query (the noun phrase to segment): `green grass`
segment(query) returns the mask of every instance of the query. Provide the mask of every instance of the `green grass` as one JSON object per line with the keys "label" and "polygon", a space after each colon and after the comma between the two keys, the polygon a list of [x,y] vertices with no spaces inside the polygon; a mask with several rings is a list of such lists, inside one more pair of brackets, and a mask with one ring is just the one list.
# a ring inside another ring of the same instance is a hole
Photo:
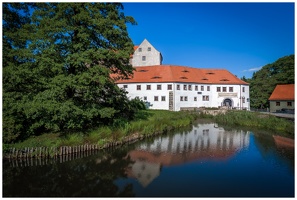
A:
{"label": "green grass", "polygon": [[46,134],[42,134],[44,135],[30,137],[30,138],[22,142],[16,143],[8,146],[13,147],[14,147],[19,149],[27,147],[41,147],[45,146],[50,147],[56,147],[61,146],[62,137],[61,139],[58,133],[48,133]]}
{"label": "green grass", "polygon": [[274,116],[266,114],[256,113],[258,112],[240,111],[229,111],[225,114],[221,114],[214,117],[215,121],[220,124],[234,126],[238,126],[255,127],[255,128],[268,130],[272,132],[277,132],[292,135],[294,135],[294,123],[287,120],[286,119],[278,118]]}

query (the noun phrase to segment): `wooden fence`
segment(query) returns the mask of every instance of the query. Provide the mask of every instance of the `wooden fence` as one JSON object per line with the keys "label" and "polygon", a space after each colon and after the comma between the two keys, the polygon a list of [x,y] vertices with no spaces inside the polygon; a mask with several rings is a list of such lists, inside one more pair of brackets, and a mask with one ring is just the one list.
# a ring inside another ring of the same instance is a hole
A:
{"label": "wooden fence", "polygon": [[71,146],[51,147],[39,147],[25,148],[21,149],[11,148],[8,152],[4,153],[3,159],[9,160],[12,167],[25,166],[45,165],[47,164],[59,161],[60,163],[80,158],[89,156],[89,155],[93,154],[102,149],[110,148],[114,148],[127,143],[130,144],[143,139],[146,137],[151,137],[154,135],[158,135],[158,132],[153,134],[144,136],[143,135],[135,134],[129,136],[125,138],[120,142],[111,142],[106,144],[102,146],[96,144],[94,145],[90,144]]}
{"label": "wooden fence", "polygon": [[[91,150],[79,151],[75,152],[75,153],[59,155],[58,154],[53,156],[54,157],[44,157],[46,156],[41,157],[25,156],[21,158],[20,157],[17,159],[8,159],[9,165],[12,167],[24,167],[39,166],[48,165],[56,163],[61,163],[77,159],[87,157],[96,153],[100,150],[98,149],[89,149]],[[66,151],[64,147],[65,153]]]}

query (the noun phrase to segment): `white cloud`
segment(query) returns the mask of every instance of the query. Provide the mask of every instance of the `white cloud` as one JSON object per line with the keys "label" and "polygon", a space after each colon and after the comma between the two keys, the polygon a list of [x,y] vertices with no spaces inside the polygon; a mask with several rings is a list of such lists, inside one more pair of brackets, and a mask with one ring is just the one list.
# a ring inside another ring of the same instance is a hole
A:
{"label": "white cloud", "polygon": [[252,72],[260,70],[262,67],[263,66],[256,68],[252,68],[245,70],[242,71],[244,72]]}

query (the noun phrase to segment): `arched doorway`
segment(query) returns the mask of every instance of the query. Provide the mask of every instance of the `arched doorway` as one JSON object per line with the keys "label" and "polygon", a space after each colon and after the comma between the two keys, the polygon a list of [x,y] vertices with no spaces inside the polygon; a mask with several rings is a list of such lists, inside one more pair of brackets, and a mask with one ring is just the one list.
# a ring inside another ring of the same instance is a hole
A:
{"label": "arched doorway", "polygon": [[223,106],[232,107],[233,105],[232,104],[232,100],[228,98],[223,101]]}

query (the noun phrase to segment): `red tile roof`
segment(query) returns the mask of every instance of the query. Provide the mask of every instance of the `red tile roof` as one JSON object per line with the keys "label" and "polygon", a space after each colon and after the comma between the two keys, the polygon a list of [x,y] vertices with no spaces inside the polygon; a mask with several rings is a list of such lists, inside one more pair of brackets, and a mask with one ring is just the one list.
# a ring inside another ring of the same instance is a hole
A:
{"label": "red tile roof", "polygon": [[274,90],[269,99],[270,100],[294,100],[294,84],[287,84],[285,85],[277,85]]}
{"label": "red tile roof", "polygon": [[[187,67],[183,66],[167,65],[157,65],[153,66],[135,67],[134,76],[127,79],[123,79],[116,82],[119,83],[150,83],[159,82],[157,83],[166,82],[180,82],[190,83],[213,84],[239,84],[247,85],[249,84],[238,78],[234,75],[228,71],[224,69],[204,69]],[[115,77],[115,75],[112,76]]]}

